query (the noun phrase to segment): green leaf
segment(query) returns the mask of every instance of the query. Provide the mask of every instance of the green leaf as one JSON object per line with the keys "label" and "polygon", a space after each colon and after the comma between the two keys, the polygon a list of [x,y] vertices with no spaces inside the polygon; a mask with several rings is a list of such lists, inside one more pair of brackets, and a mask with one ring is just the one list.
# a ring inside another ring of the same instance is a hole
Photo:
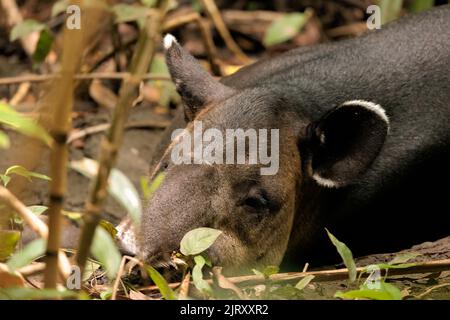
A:
{"label": "green leaf", "polygon": [[69,211],[63,210],[61,210],[61,212],[64,216],[73,221],[77,223],[76,224],[80,226],[82,224],[83,218],[82,220],[83,215],[82,213]]}
{"label": "green leaf", "polygon": [[0,131],[0,149],[8,149],[10,146],[10,141],[9,136],[5,133]]}
{"label": "green leaf", "polygon": [[4,289],[0,288],[0,300],[31,300],[36,299],[40,300],[49,299],[77,298],[80,297],[78,293],[64,289],[60,290],[56,289],[46,289],[24,288],[8,288]]}
{"label": "green leaf", "polygon": [[405,253],[399,254],[387,264],[391,265],[402,264],[403,264],[409,261],[410,260],[415,258],[421,255],[420,253],[416,252],[409,252]]}
{"label": "green leaf", "polygon": [[114,279],[119,271],[121,260],[121,255],[113,239],[109,233],[102,227],[97,227],[95,233],[93,241],[91,248],[91,252],[93,255],[105,269],[109,278]]}
{"label": "green leaf", "polygon": [[[148,83],[150,86],[154,86],[159,91],[160,95],[159,102],[158,100],[159,105],[167,107],[169,104],[177,95],[176,87],[173,83],[166,81],[153,81]],[[150,74],[165,75],[170,76],[169,71],[163,54],[157,54],[154,58],[150,70]]]}
{"label": "green leaf", "polygon": [[202,268],[203,268],[205,264],[205,259],[201,256],[199,255],[194,257],[195,265],[192,271],[192,279],[195,286],[199,291],[210,294],[212,291],[211,287],[206,280],[203,279],[203,275]]}
{"label": "green leaf", "polygon": [[10,271],[13,272],[20,268],[29,264],[33,261],[40,257],[44,255],[46,248],[46,240],[41,238],[32,241],[25,246],[21,250],[17,252],[11,257],[7,263],[7,265]]}
{"label": "green leaf", "polygon": [[100,220],[99,225],[105,229],[110,235],[114,240],[117,234],[117,230],[114,226],[113,224],[108,221],[104,220]]}
{"label": "green leaf", "polygon": [[66,11],[68,6],[69,6],[70,2],[69,0],[60,0],[53,4],[51,15],[53,17],[54,17]]}
{"label": "green leaf", "polygon": [[199,228],[192,230],[185,234],[181,241],[180,246],[180,250],[182,254],[186,256],[191,255],[195,255],[200,253],[206,250],[215,242],[218,237],[222,232],[222,231],[216,229],[208,228],[202,227],[204,228]]}
{"label": "green leaf", "polygon": [[403,0],[379,0],[378,6],[379,4],[381,11],[381,16],[382,24],[385,24],[394,20],[398,18],[400,14],[402,8],[403,2]]}
{"label": "green leaf", "polygon": [[293,300],[297,299],[302,298],[302,292],[296,288],[289,284],[287,285],[282,286],[270,291],[270,294],[269,299]]}
{"label": "green leaf", "polygon": [[160,172],[155,178],[150,185],[148,190],[149,196],[150,199],[157,190],[158,190],[165,178],[165,174],[164,172]]}
{"label": "green leaf", "polygon": [[333,244],[336,248],[344,263],[348,270],[349,274],[349,278],[351,282],[354,282],[356,279],[357,272],[355,263],[352,254],[351,250],[343,243],[341,242],[332,234],[325,228],[326,231],[329,237]]}
{"label": "green leaf", "polygon": [[302,290],[316,277],[313,275],[307,275],[298,282],[295,286],[298,290]]}
{"label": "green leaf", "polygon": [[0,179],[1,179],[4,186],[6,187],[8,183],[9,183],[11,179],[10,177],[3,174],[0,174]]}
{"label": "green leaf", "polygon": [[279,267],[277,266],[266,266],[262,272],[265,277],[266,278],[270,278],[270,276],[271,276],[278,273],[279,271]]}
{"label": "green leaf", "polygon": [[266,46],[269,46],[277,44],[282,43],[295,37],[305,24],[307,21],[307,16],[303,13],[290,13],[274,21],[269,27],[266,31],[263,41]]}
{"label": "green leaf", "polygon": [[37,44],[35,52],[33,54],[33,61],[38,64],[44,62],[46,58],[52,47],[54,38],[50,31],[46,28],[47,29],[42,30]]}
{"label": "green leaf", "polygon": [[34,32],[39,32],[46,28],[46,25],[39,22],[35,20],[29,19],[21,22],[14,26],[15,27],[11,30],[10,37],[10,41],[14,41],[18,39],[26,36]]}
{"label": "green leaf", "polygon": [[112,9],[116,17],[115,22],[118,23],[128,22],[141,20],[142,22],[147,17],[148,13],[148,9],[144,7],[140,6],[134,6],[126,4],[115,4]]}
{"label": "green leaf", "polygon": [[359,299],[357,298],[380,300],[401,300],[402,298],[401,292],[398,288],[391,284],[380,281],[379,284],[379,288],[375,289],[371,289],[366,285],[362,285],[359,290],[353,290],[345,293],[341,292],[336,292],[335,297],[339,298],[348,299]]}
{"label": "green leaf", "polygon": [[18,132],[23,134],[34,138],[39,139],[45,143],[50,146],[52,142],[52,139],[45,129],[40,126],[37,122],[32,119],[25,117],[6,104],[0,102],[0,123],[13,129]]}
{"label": "green leaf", "polygon": [[[119,169],[113,169],[109,178],[108,191],[112,197],[120,203],[127,211],[134,223],[139,226],[142,214],[142,207],[139,195],[135,187],[125,175]],[[89,178],[92,179],[97,175],[98,167],[97,161],[88,158],[84,158],[77,161],[72,161],[70,164],[71,168]]]}
{"label": "green leaf", "polygon": [[47,210],[48,210],[48,207],[46,206],[39,205],[35,205],[33,206],[28,206],[27,208],[34,214],[38,216],[39,216]]}
{"label": "green leaf", "polygon": [[255,275],[263,277],[265,277],[263,273],[260,271],[256,269],[252,269],[252,271]]}
{"label": "green leaf", "polygon": [[424,11],[429,9],[433,7],[435,2],[434,0],[413,0],[410,5],[410,8],[409,8],[411,12],[416,13]]}
{"label": "green leaf", "polygon": [[141,2],[144,6],[149,7],[154,7],[156,4],[157,0],[141,0]]}
{"label": "green leaf", "polygon": [[17,244],[20,238],[20,232],[18,231],[6,230],[0,230],[0,261],[3,261],[9,258],[15,250]]}
{"label": "green leaf", "polygon": [[51,178],[43,174],[38,173],[27,170],[25,167],[18,165],[17,165],[9,167],[5,172],[6,177],[7,176],[11,176],[11,174],[15,174],[26,178],[30,180],[31,182],[31,178],[36,178],[49,181],[51,180]]}
{"label": "green leaf", "polygon": [[159,289],[164,299],[169,300],[176,300],[175,294],[171,288],[169,286],[167,282],[164,278],[157,270],[152,267],[146,264],[146,268],[149,275],[155,284]]}
{"label": "green leaf", "polygon": [[100,292],[100,296],[101,300],[109,300],[111,298],[112,294],[112,290],[113,289],[109,288],[107,290]]}

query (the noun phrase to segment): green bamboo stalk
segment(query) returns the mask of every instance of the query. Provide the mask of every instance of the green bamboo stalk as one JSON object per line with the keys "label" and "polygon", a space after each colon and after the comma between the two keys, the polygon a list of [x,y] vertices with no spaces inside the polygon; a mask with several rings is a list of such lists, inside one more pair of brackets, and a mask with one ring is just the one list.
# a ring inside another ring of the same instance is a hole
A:
{"label": "green bamboo stalk", "polygon": [[138,96],[139,86],[144,76],[147,72],[151,64],[161,37],[161,28],[163,20],[168,10],[169,4],[169,0],[160,0],[158,4],[157,9],[152,11],[147,18],[145,26],[141,32],[129,69],[130,76],[123,80],[119,93],[119,98],[113,116],[111,126],[107,135],[103,140],[100,147],[99,170],[94,182],[85,208],[84,223],[77,253],[76,262],[80,269],[82,275],[88,257],[95,230],[100,220],[101,211],[107,196],[107,187],[109,175],[116,161],[118,151],[122,143],[125,124],[134,101]]}

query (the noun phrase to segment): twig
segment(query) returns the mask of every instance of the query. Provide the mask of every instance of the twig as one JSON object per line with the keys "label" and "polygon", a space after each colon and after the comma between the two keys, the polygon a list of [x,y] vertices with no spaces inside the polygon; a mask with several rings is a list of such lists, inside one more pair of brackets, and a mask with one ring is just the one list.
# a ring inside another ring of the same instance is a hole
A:
{"label": "twig", "polygon": [[121,278],[124,272],[126,262],[128,259],[128,257],[127,256],[123,256],[120,265],[119,270],[118,272],[112,289],[112,293],[111,300],[116,300],[118,288],[121,281]]}
{"label": "twig", "polygon": [[[111,125],[108,123],[103,123],[105,124],[100,124],[93,126],[80,130],[73,130],[67,141],[68,145],[76,140],[81,139],[89,135],[99,133],[105,131],[109,129]],[[154,128],[163,129],[170,125],[170,121],[165,121],[147,120],[149,121],[133,122],[126,125],[124,129],[145,128]]]}
{"label": "twig", "polygon": [[420,299],[427,295],[436,289],[448,286],[450,286],[450,283],[441,283],[443,284],[436,285],[428,289],[424,292],[416,296],[416,298]]}
{"label": "twig", "polygon": [[[47,239],[49,231],[47,225],[27,208],[24,204],[20,201],[7,189],[0,185],[0,199],[8,206],[20,215],[25,222],[34,231],[42,238]],[[61,251],[59,251],[58,258],[58,266],[60,274],[65,278],[69,276],[71,272],[71,266],[69,261],[66,255]]]}
{"label": "twig", "polygon": [[[61,74],[46,74],[44,75],[27,75],[23,76],[11,77],[0,78],[0,85],[9,85],[18,84],[24,82],[43,82],[56,79],[61,78]],[[121,80],[131,77],[130,73],[124,72],[98,72],[100,73],[77,74],[72,77],[76,80],[109,79],[114,79]],[[170,77],[165,75],[150,74],[146,74],[142,76],[142,80],[165,81],[171,81]]]}
{"label": "twig", "polygon": [[25,97],[29,91],[29,90],[31,86],[30,82],[23,82],[25,83],[21,83],[17,91],[13,97],[9,102],[10,105],[15,106],[19,104]]}
{"label": "twig", "polygon": [[17,272],[21,274],[22,276],[26,277],[42,272],[45,268],[45,263],[37,262],[23,267],[17,270]]}
{"label": "twig", "polygon": [[210,63],[212,73],[217,76],[221,76],[222,75],[220,67],[216,60],[217,54],[217,49],[214,44],[210,29],[205,22],[197,12],[191,12],[181,16],[172,17],[167,19],[163,26],[163,31],[168,32],[176,28],[181,26],[192,22],[196,23],[201,33],[207,54],[209,65]]}
{"label": "twig", "polygon": [[179,293],[178,299],[185,299],[188,297],[189,293],[190,276],[190,273],[188,272],[181,283]]}
{"label": "twig", "polygon": [[201,0],[204,6],[207,13],[213,22],[216,28],[223,39],[226,45],[229,49],[231,51],[243,62],[241,63],[247,64],[252,61],[247,56],[240,48],[234,40],[231,35],[223,20],[217,7],[214,0]]}
{"label": "twig", "polygon": [[82,275],[93,238],[95,230],[100,220],[100,216],[103,205],[107,195],[108,178],[116,160],[118,151],[122,143],[124,131],[124,127],[128,117],[129,111],[133,102],[136,98],[142,78],[146,73],[150,66],[157,48],[157,44],[160,40],[160,34],[162,22],[168,10],[169,0],[160,0],[158,4],[158,9],[154,11],[147,17],[146,24],[141,33],[130,66],[130,72],[131,76],[124,79],[119,94],[119,99],[113,115],[112,123],[106,138],[102,141],[100,153],[98,173],[93,183],[89,198],[86,204],[86,212],[84,216],[84,224],[81,235],[76,260]]}

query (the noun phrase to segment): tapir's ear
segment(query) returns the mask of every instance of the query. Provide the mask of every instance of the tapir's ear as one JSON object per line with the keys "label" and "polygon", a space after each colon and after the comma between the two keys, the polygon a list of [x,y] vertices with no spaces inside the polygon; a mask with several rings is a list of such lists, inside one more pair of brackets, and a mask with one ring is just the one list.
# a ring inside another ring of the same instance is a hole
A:
{"label": "tapir's ear", "polygon": [[383,145],[389,129],[389,121],[384,109],[376,103],[359,100],[354,100],[345,103],[328,112],[319,120],[310,124],[307,128],[306,137],[301,139],[302,154],[307,173],[320,185],[333,188],[345,186],[355,181],[359,175],[366,171],[379,153]]}
{"label": "tapir's ear", "polygon": [[212,102],[221,100],[227,97],[232,93],[232,89],[222,84],[216,80],[201,67],[194,57],[181,47],[172,35],[168,34],[164,38],[164,47],[166,51],[166,61],[171,76],[182,99],[185,106],[185,114],[188,121],[193,120],[195,116],[203,107]]}

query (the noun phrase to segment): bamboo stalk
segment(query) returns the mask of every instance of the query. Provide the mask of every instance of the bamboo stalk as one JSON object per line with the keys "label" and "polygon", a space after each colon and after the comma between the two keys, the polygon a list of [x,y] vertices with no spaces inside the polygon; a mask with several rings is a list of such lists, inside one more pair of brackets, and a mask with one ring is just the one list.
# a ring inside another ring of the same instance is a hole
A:
{"label": "bamboo stalk", "polygon": [[[66,28],[63,33],[64,38],[61,67],[61,77],[52,85],[50,99],[52,104],[53,114],[51,128],[51,132],[54,142],[50,157],[50,174],[52,179],[50,183],[49,199],[48,220],[49,233],[45,258],[46,266],[44,273],[45,288],[56,288],[58,278],[57,275],[58,254],[60,247],[62,217],[61,212],[66,191],[68,153],[67,144],[67,137],[70,130],[70,115],[73,103],[74,80],[74,76],[81,63],[81,54],[83,50],[83,31],[79,29],[70,29]],[[80,0],[72,0],[71,4],[81,7],[83,2]]]}
{"label": "bamboo stalk", "polygon": [[107,187],[109,175],[115,163],[117,157],[117,153],[122,143],[125,124],[131,107],[138,94],[139,85],[150,66],[159,43],[162,22],[168,10],[169,0],[160,0],[158,4],[158,9],[154,11],[147,17],[146,24],[140,35],[130,66],[130,76],[125,78],[120,89],[118,102],[113,115],[112,123],[106,138],[102,140],[99,161],[99,170],[94,182],[85,208],[84,223],[76,257],[76,262],[80,269],[82,275],[84,270],[89,253],[94,234],[99,221],[102,208],[107,195]]}

